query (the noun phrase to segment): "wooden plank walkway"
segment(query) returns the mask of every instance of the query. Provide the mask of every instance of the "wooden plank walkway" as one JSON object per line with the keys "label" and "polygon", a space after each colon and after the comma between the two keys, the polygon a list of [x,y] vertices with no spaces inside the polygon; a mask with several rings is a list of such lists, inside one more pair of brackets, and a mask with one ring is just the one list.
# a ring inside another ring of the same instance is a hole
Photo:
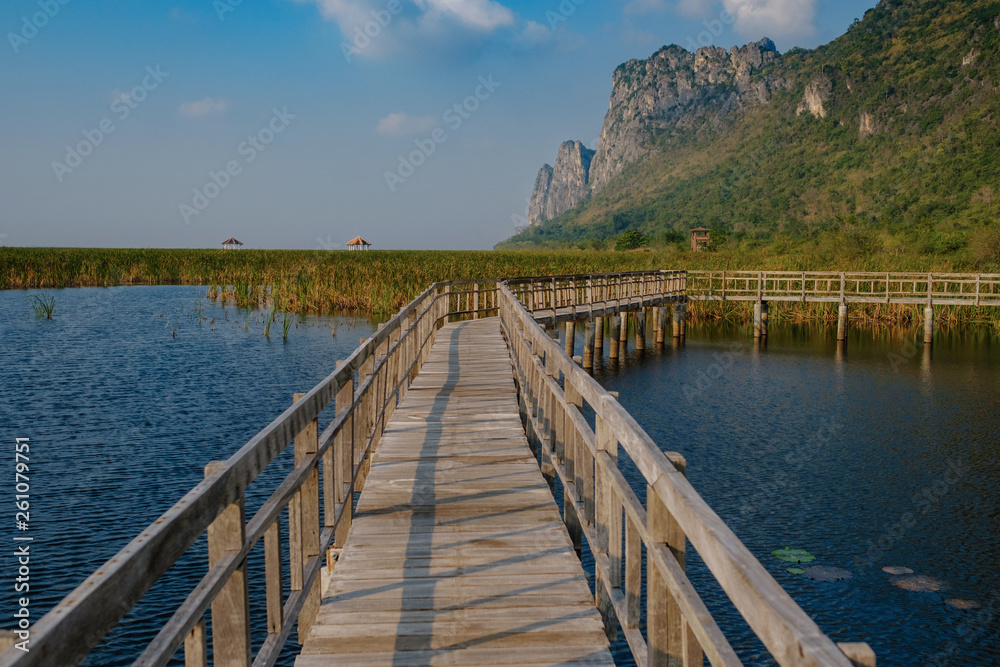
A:
{"label": "wooden plank walkway", "polygon": [[324,593],[321,610],[297,661],[296,667],[396,665],[613,665],[601,618],[552,496],[532,456],[521,425],[510,359],[496,318],[447,325],[439,331],[428,359],[388,424],[375,457],[343,552]]}

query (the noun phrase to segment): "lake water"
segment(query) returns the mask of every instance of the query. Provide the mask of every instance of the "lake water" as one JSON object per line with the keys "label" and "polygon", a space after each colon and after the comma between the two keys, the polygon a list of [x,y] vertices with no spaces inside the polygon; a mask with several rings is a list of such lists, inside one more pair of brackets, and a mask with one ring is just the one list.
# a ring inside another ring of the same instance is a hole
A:
{"label": "lake water", "polygon": [[[846,357],[837,354],[829,329],[773,325],[766,349],[757,349],[744,327],[690,326],[685,348],[627,354],[624,363],[598,362],[595,374],[663,447],[685,454],[692,484],[795,599],[837,641],[867,641],[876,649],[880,665],[980,665],[1000,662],[1000,582],[998,550],[1000,348],[995,336],[981,332],[941,333],[930,358],[913,342],[918,334],[853,331]],[[1,292],[0,421],[5,451],[12,471],[14,438],[31,438],[32,616],[37,619],[200,480],[204,463],[227,457],[288,406],[293,392],[310,389],[374,330],[366,320],[340,317],[298,318],[283,342],[280,317],[266,339],[261,315],[209,302],[202,287],[129,287],[50,291],[56,298],[54,320],[36,319],[25,292]],[[204,542],[200,542],[87,661],[90,665],[128,665],[205,570]],[[773,664],[693,553],[689,553],[688,572],[747,664]],[[822,583],[792,573],[770,551],[786,547],[807,549],[817,558],[811,565],[844,568],[852,578]],[[261,557],[250,561],[255,648],[265,638]],[[291,465],[288,451],[247,492],[248,517]],[[904,591],[882,567],[907,567],[946,586],[937,592]],[[13,580],[13,511],[0,525],[2,578]],[[11,582],[0,583],[0,606],[5,619],[16,604]],[[0,474],[0,498],[13,497],[13,474]],[[980,608],[960,610],[947,601],[970,600]],[[291,665],[295,650],[289,646],[281,664]],[[620,644],[615,654],[628,665]]]}
{"label": "lake water", "polygon": [[[221,307],[205,298],[205,287],[125,287],[48,291],[57,300],[52,320],[36,318],[27,297],[38,292],[0,291],[3,383],[0,387],[0,418],[6,468],[0,476],[0,495],[11,509],[0,525],[3,627],[10,627],[15,601],[13,589],[13,454],[15,437],[31,438],[31,544],[31,615],[38,618],[200,481],[205,463],[227,458],[291,404],[293,393],[310,390],[374,330],[367,320],[338,317],[296,317],[284,342],[280,315],[266,339],[262,314]],[[129,665],[204,572],[208,559],[203,539],[142,601],[86,665]],[[293,469],[289,450],[247,492],[247,517],[252,516],[279,478]],[[263,590],[252,590],[255,648],[265,638]],[[262,557],[255,554],[249,566],[262,571]],[[295,651],[288,648],[282,664],[291,665]]]}
{"label": "lake water", "polygon": [[[832,328],[772,324],[765,349],[755,346],[749,327],[719,325],[689,326],[685,347],[636,354],[631,347],[624,363],[599,362],[594,375],[606,388],[620,392],[620,401],[662,448],[685,455],[689,480],[734,532],[819,626],[837,642],[867,641],[877,652],[879,665],[983,665],[1000,663],[1000,432],[1000,340],[987,330],[939,331],[932,352],[926,351],[917,330],[892,332],[852,331],[845,355],[839,355]],[[774,664],[696,557],[689,551],[688,572],[745,664]],[[817,559],[808,565],[840,568],[846,580],[823,582],[785,571],[793,566],[770,555],[784,546],[807,550]],[[906,567],[930,579],[939,591],[917,592],[899,587],[907,581],[884,572],[883,567]]]}

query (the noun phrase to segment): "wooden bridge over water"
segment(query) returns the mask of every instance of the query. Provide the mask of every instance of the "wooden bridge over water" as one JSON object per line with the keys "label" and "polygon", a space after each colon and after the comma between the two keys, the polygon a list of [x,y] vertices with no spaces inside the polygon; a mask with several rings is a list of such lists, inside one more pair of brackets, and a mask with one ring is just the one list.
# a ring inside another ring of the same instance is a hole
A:
{"label": "wooden bridge over water", "polygon": [[[834,644],[806,615],[686,481],[684,457],[661,449],[583,368],[604,345],[601,318],[611,318],[611,353],[627,342],[622,318],[632,315],[637,346],[646,345],[645,322],[652,318],[653,344],[684,335],[684,305],[689,298],[779,298],[824,299],[839,280],[840,304],[869,297],[871,279],[860,278],[849,295],[847,274],[790,277],[740,276],[658,271],[654,272],[435,284],[397,314],[333,371],[226,461],[208,464],[205,479],[30,629],[30,653],[11,648],[0,656],[0,666],[78,664],[206,532],[209,561],[204,575],[134,664],[166,665],[180,655],[186,665],[273,666],[295,629],[302,647],[296,665],[611,665],[608,639],[622,633],[638,665],[739,665],[739,659],[684,572],[685,552],[692,547],[779,665],[875,665],[875,655],[866,644]],[[886,299],[965,300],[969,277],[899,278],[903,296],[893,295],[894,277],[887,278]],[[243,492],[292,442],[296,465],[248,522]],[[252,642],[246,559],[262,550],[265,563],[267,635]],[[562,322],[572,335],[577,322],[584,322],[585,355],[575,359],[571,334],[562,348],[542,327]],[[646,503],[641,503],[619,468],[620,451],[636,466],[646,485]],[[1000,302],[1000,277],[975,277],[975,303]],[[590,582],[578,559],[585,548],[592,554],[595,578]],[[331,403],[336,415],[320,429],[320,416]]]}

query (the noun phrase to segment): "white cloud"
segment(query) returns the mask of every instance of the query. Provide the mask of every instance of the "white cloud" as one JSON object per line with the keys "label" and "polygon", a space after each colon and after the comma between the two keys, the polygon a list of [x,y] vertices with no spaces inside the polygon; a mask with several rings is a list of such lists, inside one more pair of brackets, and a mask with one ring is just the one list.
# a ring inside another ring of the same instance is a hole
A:
{"label": "white cloud", "polygon": [[188,117],[198,117],[224,113],[229,107],[229,102],[221,98],[207,97],[201,100],[182,103],[179,109],[180,116]]}
{"label": "white cloud", "polygon": [[517,22],[515,15],[511,10],[494,0],[415,0],[418,7],[425,12],[423,20],[436,20],[438,15],[455,19],[460,23],[471,28],[488,32],[503,27],[511,27]]}
{"label": "white cloud", "polygon": [[481,47],[486,40],[499,36],[515,47],[533,47],[554,42],[551,31],[536,22],[525,19],[498,0],[383,0],[289,0],[302,4],[315,4],[324,18],[337,24],[344,39],[340,47],[350,49],[350,57],[376,57],[394,53],[429,54],[451,53]]}
{"label": "white cloud", "polygon": [[807,38],[816,33],[817,0],[631,0],[625,5],[624,13],[638,15],[657,11],[670,10],[680,15],[698,20],[723,18],[726,11],[735,19],[732,23],[732,30],[748,40],[757,40],[765,36],[781,40],[791,40]]}
{"label": "white cloud", "polygon": [[404,113],[400,112],[391,114],[379,120],[375,131],[382,136],[400,136],[424,133],[437,126],[437,121],[432,116],[412,117]]}
{"label": "white cloud", "polygon": [[755,40],[765,36],[777,39],[797,39],[812,36],[816,30],[815,22],[817,10],[817,0],[723,0],[724,9],[737,18],[733,29],[742,36]]}

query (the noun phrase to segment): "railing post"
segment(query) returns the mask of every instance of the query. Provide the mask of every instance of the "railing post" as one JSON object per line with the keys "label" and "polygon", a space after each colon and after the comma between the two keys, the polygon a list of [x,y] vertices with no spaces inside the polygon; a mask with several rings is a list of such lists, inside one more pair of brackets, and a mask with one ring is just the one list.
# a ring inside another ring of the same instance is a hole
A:
{"label": "railing post", "polygon": [[193,629],[190,631],[185,639],[184,650],[185,667],[208,667],[206,632],[206,625],[204,616],[203,615]]}
{"label": "railing post", "polygon": [[[621,587],[622,546],[622,509],[621,502],[615,493],[613,482],[600,463],[596,466],[595,487],[596,534],[596,555],[605,554],[608,560],[608,580],[604,582],[600,568],[595,567],[595,602],[604,620],[605,630],[609,640],[613,641],[617,636],[617,626],[616,615],[610,589]],[[605,454],[617,464],[618,442],[612,430],[598,413],[595,417],[596,431],[596,447],[598,455]]]}
{"label": "railing post", "polygon": [[[648,667],[675,667],[679,665],[703,665],[702,651],[658,570],[654,566],[648,571],[647,599]],[[685,565],[686,537],[679,525],[657,494],[651,484],[647,489],[647,514],[648,530],[653,541],[667,546],[682,569]],[[681,474],[686,474],[686,462],[680,454],[672,453],[667,456]]]}
{"label": "railing post", "polygon": [[283,580],[280,538],[280,520],[276,519],[266,530],[264,539],[265,559],[265,578],[267,618],[267,628],[268,634],[275,634],[280,633],[284,624],[283,609]]}
{"label": "railing post", "polygon": [[444,308],[443,321],[445,324],[450,323],[451,319],[449,314],[451,311],[451,285],[449,284],[444,286],[444,294],[446,295],[444,301],[445,305]]}
{"label": "railing post", "polygon": [[873,649],[866,643],[838,643],[837,646],[852,663],[856,667],[877,667],[876,656]]}
{"label": "railing post", "polygon": [[473,319],[477,321],[480,317],[479,310],[480,301],[479,294],[479,283],[474,283],[473,286],[474,293],[473,294]]}
{"label": "railing post", "polygon": [[[577,480],[581,451],[584,447],[580,435],[569,416],[564,415],[564,439],[565,443],[564,468],[566,475],[566,483],[564,489],[564,521],[578,557],[582,551],[582,526],[581,519],[572,498],[579,495],[570,492],[580,487]],[[567,377],[565,384],[565,397],[568,404],[578,408],[582,407],[582,397]]]}
{"label": "railing post", "polygon": [[[351,414],[344,422],[341,429],[335,437],[334,448],[334,469],[333,474],[336,512],[340,514],[340,522],[336,530],[335,543],[337,547],[344,547],[352,523],[353,511],[353,498],[350,489],[353,472],[354,429],[355,415]],[[336,394],[335,408],[338,415],[353,404],[355,390],[353,377],[349,377]]]}
{"label": "railing post", "polygon": [[[211,604],[213,661],[218,667],[248,667],[251,663],[251,653],[247,567],[245,559],[231,576]],[[207,530],[209,567],[213,566],[229,552],[241,550],[245,541],[245,516],[244,499],[242,495],[225,509],[209,526]],[[209,477],[220,468],[225,467],[225,462],[215,461],[205,465],[205,478]]]}
{"label": "railing post", "polygon": [[[293,586],[292,590],[301,590],[304,584],[302,572],[310,559],[320,555],[319,488],[319,472],[314,466],[298,494],[300,501],[300,511],[301,567],[299,571],[299,589]],[[300,645],[305,642],[319,609],[321,593],[320,589],[321,581],[317,577],[308,593],[298,618],[298,638]],[[318,448],[318,422],[314,418],[294,439],[294,457],[296,467],[316,453]],[[293,397],[294,402],[301,400],[306,394],[296,393]]]}

